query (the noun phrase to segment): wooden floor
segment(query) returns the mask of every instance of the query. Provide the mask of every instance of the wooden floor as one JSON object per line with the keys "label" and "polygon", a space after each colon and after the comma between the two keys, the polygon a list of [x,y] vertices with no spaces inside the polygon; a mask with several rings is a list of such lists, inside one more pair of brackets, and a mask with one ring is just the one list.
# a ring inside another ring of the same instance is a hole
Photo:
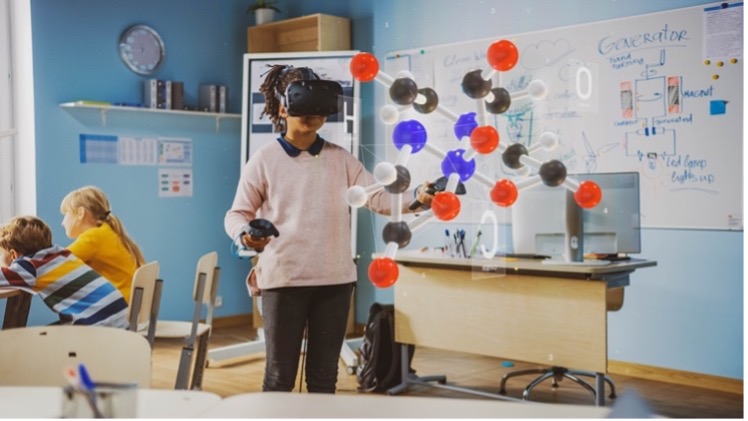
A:
{"label": "wooden floor", "polygon": [[[647,403],[653,412],[661,416],[675,418],[743,418],[743,395],[644,380],[612,374],[618,396],[632,389]],[[415,353],[413,367],[419,375],[445,374],[449,384],[479,390],[490,393],[496,393],[503,375],[510,371],[538,366],[515,362],[513,367],[503,367],[504,360],[426,348],[418,348]],[[261,391],[264,363],[264,354],[259,354],[240,363],[205,368],[203,390],[226,396],[242,393]],[[158,339],[154,347],[152,388],[173,388],[180,351],[182,346],[181,341]],[[559,388],[553,389],[549,378],[533,390],[531,397],[533,401],[563,404],[595,404],[591,393],[572,381],[565,379],[559,383]],[[216,328],[211,338],[210,348],[240,343],[255,338],[255,334],[250,328]],[[434,396],[454,398],[482,398],[456,391],[420,386],[414,386],[404,393],[413,396]],[[341,362],[338,380],[338,393],[357,393],[356,375],[349,375]],[[525,386],[536,377],[528,375],[510,379],[507,383],[507,396],[521,398]],[[606,405],[615,405],[616,399],[606,398]],[[294,392],[298,393],[298,385]]]}

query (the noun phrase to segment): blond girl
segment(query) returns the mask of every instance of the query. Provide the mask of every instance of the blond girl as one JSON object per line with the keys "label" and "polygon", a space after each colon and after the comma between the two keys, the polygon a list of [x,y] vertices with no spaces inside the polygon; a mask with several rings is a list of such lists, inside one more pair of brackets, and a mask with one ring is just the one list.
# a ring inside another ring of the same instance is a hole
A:
{"label": "blond girl", "polygon": [[144,257],[136,243],[128,236],[122,223],[112,212],[109,202],[103,191],[94,186],[86,186],[68,193],[61,203],[60,210],[63,215],[62,225],[68,237],[75,241],[66,248],[111,282],[122,294],[129,303],[133,275],[136,269],[145,263]]}

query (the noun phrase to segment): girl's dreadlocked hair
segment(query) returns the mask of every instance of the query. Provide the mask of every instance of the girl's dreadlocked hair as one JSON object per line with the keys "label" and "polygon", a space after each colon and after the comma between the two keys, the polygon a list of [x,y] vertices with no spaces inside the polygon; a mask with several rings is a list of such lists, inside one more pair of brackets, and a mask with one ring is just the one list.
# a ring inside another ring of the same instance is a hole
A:
{"label": "girl's dreadlocked hair", "polygon": [[279,109],[287,87],[292,82],[305,79],[304,68],[298,68],[288,65],[267,65],[271,68],[266,73],[265,79],[259,89],[265,98],[265,106],[260,116],[268,115],[273,123],[274,127],[277,132],[284,132],[286,129],[286,120],[279,115]]}

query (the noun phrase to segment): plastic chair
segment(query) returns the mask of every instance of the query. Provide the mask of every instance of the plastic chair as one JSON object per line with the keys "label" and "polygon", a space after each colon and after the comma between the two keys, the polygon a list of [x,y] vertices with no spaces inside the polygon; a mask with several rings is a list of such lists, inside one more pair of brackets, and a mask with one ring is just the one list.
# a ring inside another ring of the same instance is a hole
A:
{"label": "plastic chair", "polygon": [[63,387],[68,384],[64,374],[65,369],[84,363],[94,382],[135,383],[141,388],[149,388],[151,379],[151,349],[147,341],[142,335],[123,329],[108,327],[72,325],[54,325],[20,328],[0,331],[0,340],[3,349],[0,361],[0,386],[56,386]]}
{"label": "plastic chair", "polygon": [[138,268],[134,273],[131,291],[128,321],[129,319],[129,330],[140,333],[146,337],[152,349],[154,342],[163,284],[163,280],[158,279],[159,271],[159,265],[157,261],[152,261]]}
{"label": "plastic chair", "polygon": [[[156,327],[155,338],[184,338],[185,342],[180,358],[176,381],[174,389],[200,389],[204,370],[206,363],[208,342],[211,331],[212,321],[216,295],[220,274],[220,269],[217,265],[218,254],[214,251],[201,256],[197,264],[193,291],[194,307],[193,317],[191,321],[169,321],[159,320]],[[203,304],[208,308],[205,322],[201,324],[200,319]],[[195,354],[194,368],[190,377],[190,365],[194,355]]]}

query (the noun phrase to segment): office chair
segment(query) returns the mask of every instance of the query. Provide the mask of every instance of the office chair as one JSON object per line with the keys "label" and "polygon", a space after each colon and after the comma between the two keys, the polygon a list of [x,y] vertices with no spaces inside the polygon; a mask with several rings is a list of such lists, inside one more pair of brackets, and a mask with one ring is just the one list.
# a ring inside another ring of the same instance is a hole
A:
{"label": "office chair", "polygon": [[[212,323],[216,295],[220,274],[220,269],[217,265],[218,254],[214,251],[201,256],[197,264],[193,291],[194,307],[192,321],[158,321],[155,334],[155,338],[184,338],[184,346],[181,353],[175,385],[175,389],[200,389],[202,384],[202,378],[207,359],[207,349]],[[208,309],[205,322],[201,324],[200,319],[203,305]],[[195,354],[194,369],[190,370],[193,354]]]}
{"label": "office chair", "polygon": [[50,325],[4,330],[0,331],[0,341],[3,345],[2,358],[0,358],[0,385],[9,386],[68,386],[68,381],[64,375],[64,371],[81,363],[85,365],[94,382],[135,383],[141,388],[149,388],[151,379],[151,347],[142,335],[128,330],[109,327],[72,325]]}
{"label": "office chair", "polygon": [[[506,395],[506,383],[509,378],[529,374],[541,374],[536,378],[530,382],[523,392],[523,400],[530,400],[530,394],[534,388],[536,386],[548,378],[552,378],[552,388],[559,388],[559,384],[565,377],[577,383],[592,393],[594,398],[596,398],[596,390],[589,384],[577,376],[596,377],[596,373],[588,371],[576,370],[572,370],[562,367],[554,366],[549,368],[542,368],[519,370],[507,373],[503,375],[500,386],[499,394]],[[615,385],[609,376],[605,375],[604,380],[609,385],[610,391],[609,398],[616,398]]]}
{"label": "office chair", "polygon": [[[530,382],[523,392],[523,400],[529,400],[530,394],[535,386],[547,379],[552,377],[552,386],[554,389],[558,387],[563,378],[567,378],[579,384],[592,393],[596,400],[596,390],[589,384],[577,376],[582,376],[596,378],[596,373],[590,371],[572,370],[563,367],[555,366],[548,368],[542,368],[519,370],[507,373],[503,376],[500,385],[499,394],[505,395],[506,391],[505,387],[506,383],[509,378],[528,374],[541,374],[531,382]],[[624,288],[608,288],[606,291],[606,311],[617,311],[623,306]],[[605,375],[603,380],[609,385],[610,391],[609,398],[616,398],[615,386],[612,380],[609,376]]]}
{"label": "office chair", "polygon": [[133,275],[128,318],[129,324],[128,330],[139,333],[147,337],[149,344],[152,348],[154,342],[163,284],[163,280],[158,279],[159,271],[159,263],[156,261],[152,261],[138,268]]}

